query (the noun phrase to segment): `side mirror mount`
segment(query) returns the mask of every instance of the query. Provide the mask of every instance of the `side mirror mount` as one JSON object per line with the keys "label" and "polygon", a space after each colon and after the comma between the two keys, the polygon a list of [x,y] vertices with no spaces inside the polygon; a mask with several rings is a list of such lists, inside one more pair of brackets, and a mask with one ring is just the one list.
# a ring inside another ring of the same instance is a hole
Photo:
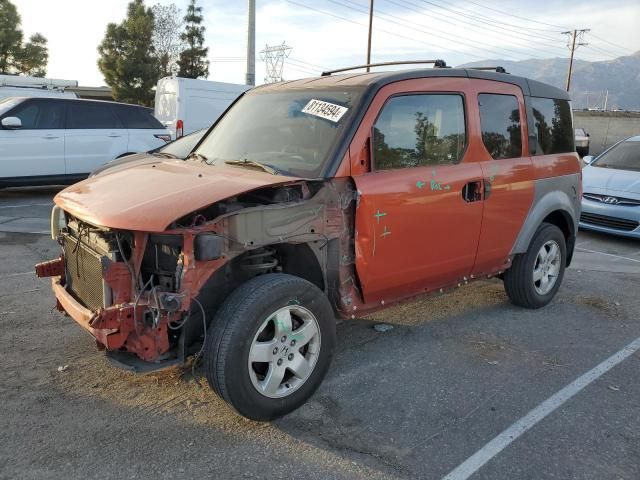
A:
{"label": "side mirror mount", "polygon": [[588,155],[583,157],[583,162],[588,165],[589,164],[591,164],[594,159],[594,156]]}
{"label": "side mirror mount", "polygon": [[3,128],[12,130],[14,129],[18,129],[22,128],[22,123],[20,119],[16,117],[6,117],[2,119],[1,124]]}

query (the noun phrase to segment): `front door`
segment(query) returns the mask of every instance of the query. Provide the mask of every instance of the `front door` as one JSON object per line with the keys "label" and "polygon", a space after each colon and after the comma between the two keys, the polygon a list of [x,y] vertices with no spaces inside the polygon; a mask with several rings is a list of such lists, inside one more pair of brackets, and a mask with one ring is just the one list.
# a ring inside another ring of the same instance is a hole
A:
{"label": "front door", "polygon": [[23,125],[17,129],[5,129],[0,127],[0,177],[8,178],[19,177],[50,177],[65,175],[64,103],[58,100],[40,99],[30,99],[21,103],[13,109],[6,113],[3,117],[18,117]]}
{"label": "front door", "polygon": [[[470,80],[462,78],[452,79],[427,78],[400,82],[384,87],[375,98],[351,146],[352,174],[359,193],[358,206],[356,210],[356,266],[366,303],[383,302],[461,282],[471,273],[476,255],[483,211],[483,179],[481,166],[471,159],[477,146],[471,134],[478,127],[471,122],[464,92]],[[357,154],[370,141],[370,162],[359,161]]]}

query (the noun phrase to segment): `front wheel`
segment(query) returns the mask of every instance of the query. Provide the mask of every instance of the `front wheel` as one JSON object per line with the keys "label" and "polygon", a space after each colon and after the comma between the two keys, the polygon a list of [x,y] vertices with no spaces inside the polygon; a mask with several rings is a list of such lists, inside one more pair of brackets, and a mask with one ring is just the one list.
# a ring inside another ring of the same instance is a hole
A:
{"label": "front wheel", "polygon": [[213,320],[211,332],[207,340],[205,359],[205,371],[210,386],[241,415],[256,420],[270,420],[291,412],[303,404],[318,387],[329,368],[335,344],[335,322],[332,309],[325,294],[313,284],[301,278],[284,274],[268,274],[253,278],[232,293],[223,304]]}
{"label": "front wheel", "polygon": [[543,223],[538,229],[531,242],[528,250],[525,254],[519,255],[514,259],[511,268],[504,273],[504,285],[507,294],[512,303],[522,307],[534,309],[543,307],[551,301],[557,292],[563,279],[566,262],[566,242],[563,232],[555,225]]}

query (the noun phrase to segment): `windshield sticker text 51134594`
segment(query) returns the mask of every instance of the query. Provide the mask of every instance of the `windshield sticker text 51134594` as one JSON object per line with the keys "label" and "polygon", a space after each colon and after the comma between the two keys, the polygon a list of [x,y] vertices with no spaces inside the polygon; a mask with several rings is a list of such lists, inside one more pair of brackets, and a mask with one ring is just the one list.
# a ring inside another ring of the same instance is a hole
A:
{"label": "windshield sticker text 51134594", "polygon": [[323,101],[312,99],[302,110],[302,112],[329,120],[337,123],[348,110],[348,108],[338,105]]}

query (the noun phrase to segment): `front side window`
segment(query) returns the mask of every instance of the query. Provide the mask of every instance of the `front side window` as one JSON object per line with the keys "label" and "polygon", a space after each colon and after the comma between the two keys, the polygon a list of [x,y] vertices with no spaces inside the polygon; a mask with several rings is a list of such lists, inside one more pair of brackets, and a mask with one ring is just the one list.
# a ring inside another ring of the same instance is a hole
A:
{"label": "front side window", "polygon": [[73,129],[112,129],[121,128],[111,108],[111,105],[107,103],[75,101],[69,101],[69,113],[68,128]]}
{"label": "front side window", "polygon": [[20,119],[22,124],[21,130],[64,129],[64,106],[63,102],[52,100],[28,100],[20,104],[2,117],[16,117]]}
{"label": "front side window", "polygon": [[492,94],[479,94],[478,96],[483,144],[494,160],[522,157],[522,138],[519,106],[517,97],[512,95]]}
{"label": "front side window", "polygon": [[360,88],[347,87],[328,89],[295,89],[263,92],[259,89],[240,98],[203,140],[195,152],[208,163],[223,164],[227,162],[257,162],[275,169],[284,174],[302,177],[317,177],[322,173],[331,151],[355,112],[361,92]]}
{"label": "front side window", "polygon": [[534,119],[535,123],[535,131],[537,142],[535,155],[541,155],[563,153],[567,153],[575,151],[574,142],[574,132],[572,124],[572,115],[569,101],[565,100],[535,97],[531,99]]}
{"label": "front side window", "polygon": [[464,153],[466,140],[464,101],[462,96],[457,94],[417,94],[392,97],[384,106],[374,126],[373,139],[373,153],[375,169],[380,170],[459,163]]}

